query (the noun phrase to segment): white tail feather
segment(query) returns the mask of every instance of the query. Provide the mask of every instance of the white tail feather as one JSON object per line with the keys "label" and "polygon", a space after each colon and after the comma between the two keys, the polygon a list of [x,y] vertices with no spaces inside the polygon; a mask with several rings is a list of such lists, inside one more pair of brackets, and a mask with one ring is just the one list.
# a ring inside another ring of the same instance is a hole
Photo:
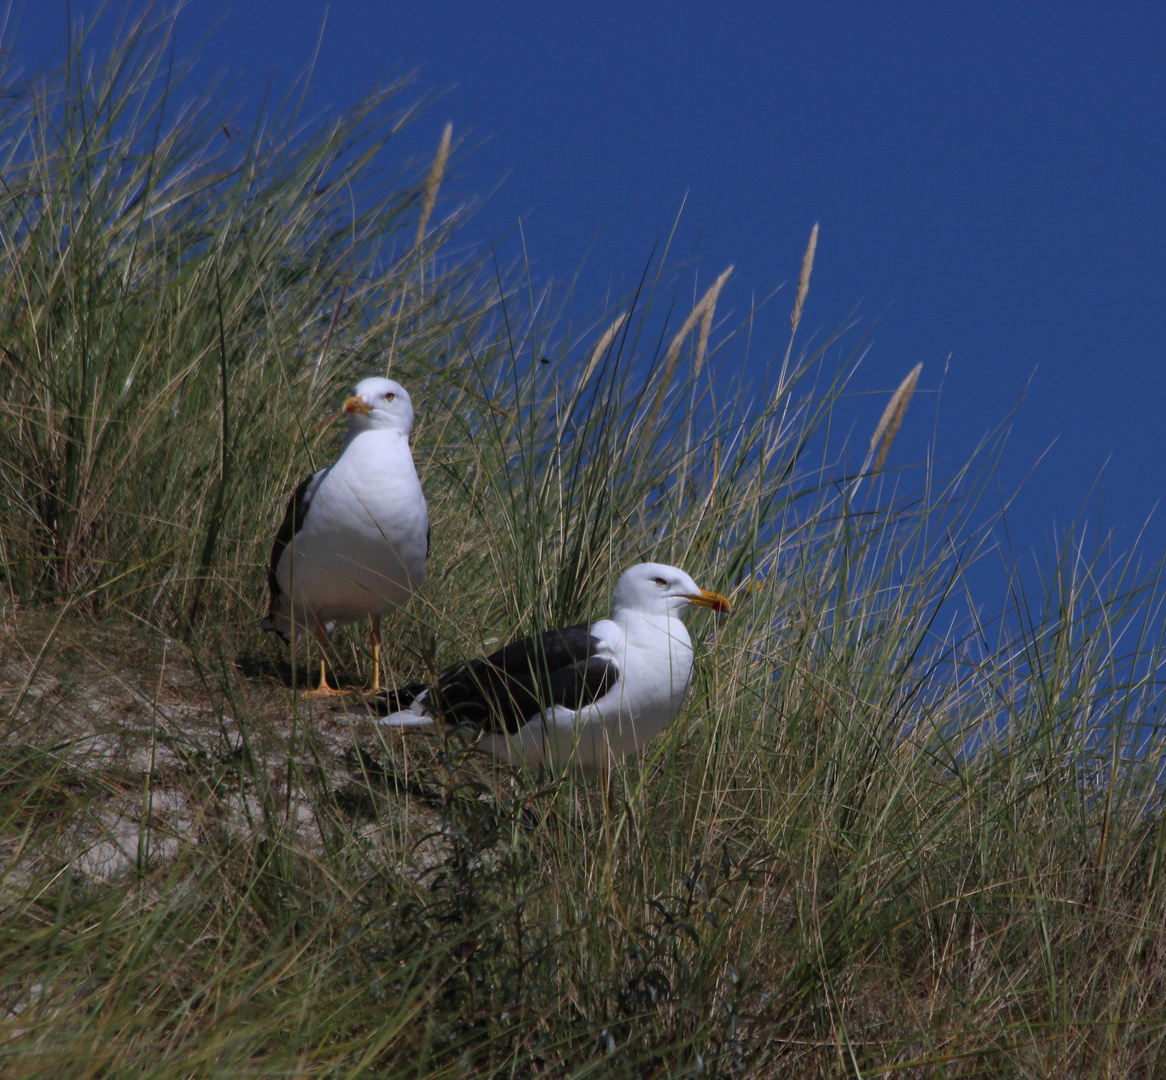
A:
{"label": "white tail feather", "polygon": [[431,726],[434,722],[431,717],[413,714],[407,711],[403,711],[390,714],[379,721],[381,725],[400,728],[417,728]]}
{"label": "white tail feather", "polygon": [[424,712],[422,700],[426,695],[422,694],[406,709],[391,713],[379,721],[381,725],[402,728],[414,728],[430,726],[434,723],[433,718]]}

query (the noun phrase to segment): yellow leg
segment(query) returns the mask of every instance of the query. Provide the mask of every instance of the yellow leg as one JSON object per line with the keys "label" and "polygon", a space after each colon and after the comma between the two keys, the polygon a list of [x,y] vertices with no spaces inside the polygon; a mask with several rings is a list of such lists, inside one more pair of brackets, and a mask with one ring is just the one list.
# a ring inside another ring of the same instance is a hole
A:
{"label": "yellow leg", "polygon": [[372,619],[371,641],[373,660],[373,670],[371,691],[374,696],[379,694],[381,687],[380,676],[381,672],[380,655],[381,644],[380,627],[380,616],[374,615]]}
{"label": "yellow leg", "polygon": [[327,634],[323,627],[317,626],[315,634],[320,650],[320,679],[319,684],[315,690],[305,691],[304,696],[310,698],[326,698],[342,695],[342,691],[334,689],[328,685],[326,674],[326,654]]}

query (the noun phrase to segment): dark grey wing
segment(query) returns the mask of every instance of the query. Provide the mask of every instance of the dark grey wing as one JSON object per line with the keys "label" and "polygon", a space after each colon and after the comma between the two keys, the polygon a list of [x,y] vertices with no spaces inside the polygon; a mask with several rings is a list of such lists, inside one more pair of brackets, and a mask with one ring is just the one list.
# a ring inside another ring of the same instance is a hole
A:
{"label": "dark grey wing", "polygon": [[558,703],[574,708],[601,695],[618,676],[613,665],[594,656],[598,642],[591,636],[589,624],[582,624],[515,641],[485,658],[474,660],[443,673],[426,702],[449,723],[468,723],[490,730],[515,732],[533,715]]}
{"label": "dark grey wing", "polygon": [[269,562],[269,585],[270,601],[268,618],[273,619],[276,613],[281,593],[278,581],[277,570],[283,552],[301,526],[309,508],[311,498],[309,492],[310,485],[316,474],[314,473],[304,479],[296,488],[288,503],[284,518],[275,536]]}
{"label": "dark grey wing", "polygon": [[550,677],[551,703],[575,710],[589,705],[609,692],[619,679],[619,670],[614,660],[593,655],[588,659],[552,672]]}

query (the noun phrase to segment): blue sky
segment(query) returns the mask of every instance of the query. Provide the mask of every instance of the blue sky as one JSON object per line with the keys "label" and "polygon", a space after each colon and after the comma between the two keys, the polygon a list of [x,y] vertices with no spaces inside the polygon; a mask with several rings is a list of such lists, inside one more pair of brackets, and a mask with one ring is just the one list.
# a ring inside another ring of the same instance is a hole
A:
{"label": "blue sky", "polygon": [[[196,82],[226,70],[235,102],[256,104],[269,82],[280,91],[316,57],[311,101],[317,110],[347,105],[387,78],[417,69],[416,89],[443,94],[401,141],[403,152],[430,154],[447,119],[465,140],[451,189],[466,196],[494,193],[468,228],[470,240],[512,236],[519,217],[536,273],[563,280],[581,270],[580,297],[597,301],[610,281],[632,282],[684,203],[677,252],[695,251],[695,280],[707,284],[730,262],[737,268],[717,310],[746,313],[751,298],[795,277],[810,227],[822,229],[804,327],[831,329],[858,304],[873,344],[855,388],[876,395],[860,410],[856,438],[864,442],[888,392],[916,362],[923,361],[922,389],[893,451],[900,464],[922,460],[932,439],[939,457],[957,463],[1019,402],[1002,473],[1007,487],[1036,466],[1009,518],[1013,544],[1028,550],[1077,517],[1099,476],[1104,525],[1127,548],[1166,488],[1162,417],[1166,384],[1166,5],[1079,3],[1049,5],[682,3],[382,3],[375,0],[191,0],[180,18],[178,53],[197,56]],[[16,0],[7,43],[36,67],[63,46],[67,14],[64,0]],[[792,299],[779,298],[758,326],[757,364],[780,344]],[[1166,551],[1166,511],[1159,510],[1146,533],[1147,556]],[[73,0],[74,19],[98,5]]]}

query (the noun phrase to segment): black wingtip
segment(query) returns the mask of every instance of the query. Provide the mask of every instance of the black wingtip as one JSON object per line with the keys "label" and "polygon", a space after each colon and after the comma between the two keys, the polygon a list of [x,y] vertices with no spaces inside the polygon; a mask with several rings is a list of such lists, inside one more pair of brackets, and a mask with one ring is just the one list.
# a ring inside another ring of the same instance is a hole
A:
{"label": "black wingtip", "polygon": [[375,709],[379,715],[388,715],[392,713],[407,710],[428,687],[424,684],[417,684],[409,686],[395,687],[382,689],[375,698]]}

